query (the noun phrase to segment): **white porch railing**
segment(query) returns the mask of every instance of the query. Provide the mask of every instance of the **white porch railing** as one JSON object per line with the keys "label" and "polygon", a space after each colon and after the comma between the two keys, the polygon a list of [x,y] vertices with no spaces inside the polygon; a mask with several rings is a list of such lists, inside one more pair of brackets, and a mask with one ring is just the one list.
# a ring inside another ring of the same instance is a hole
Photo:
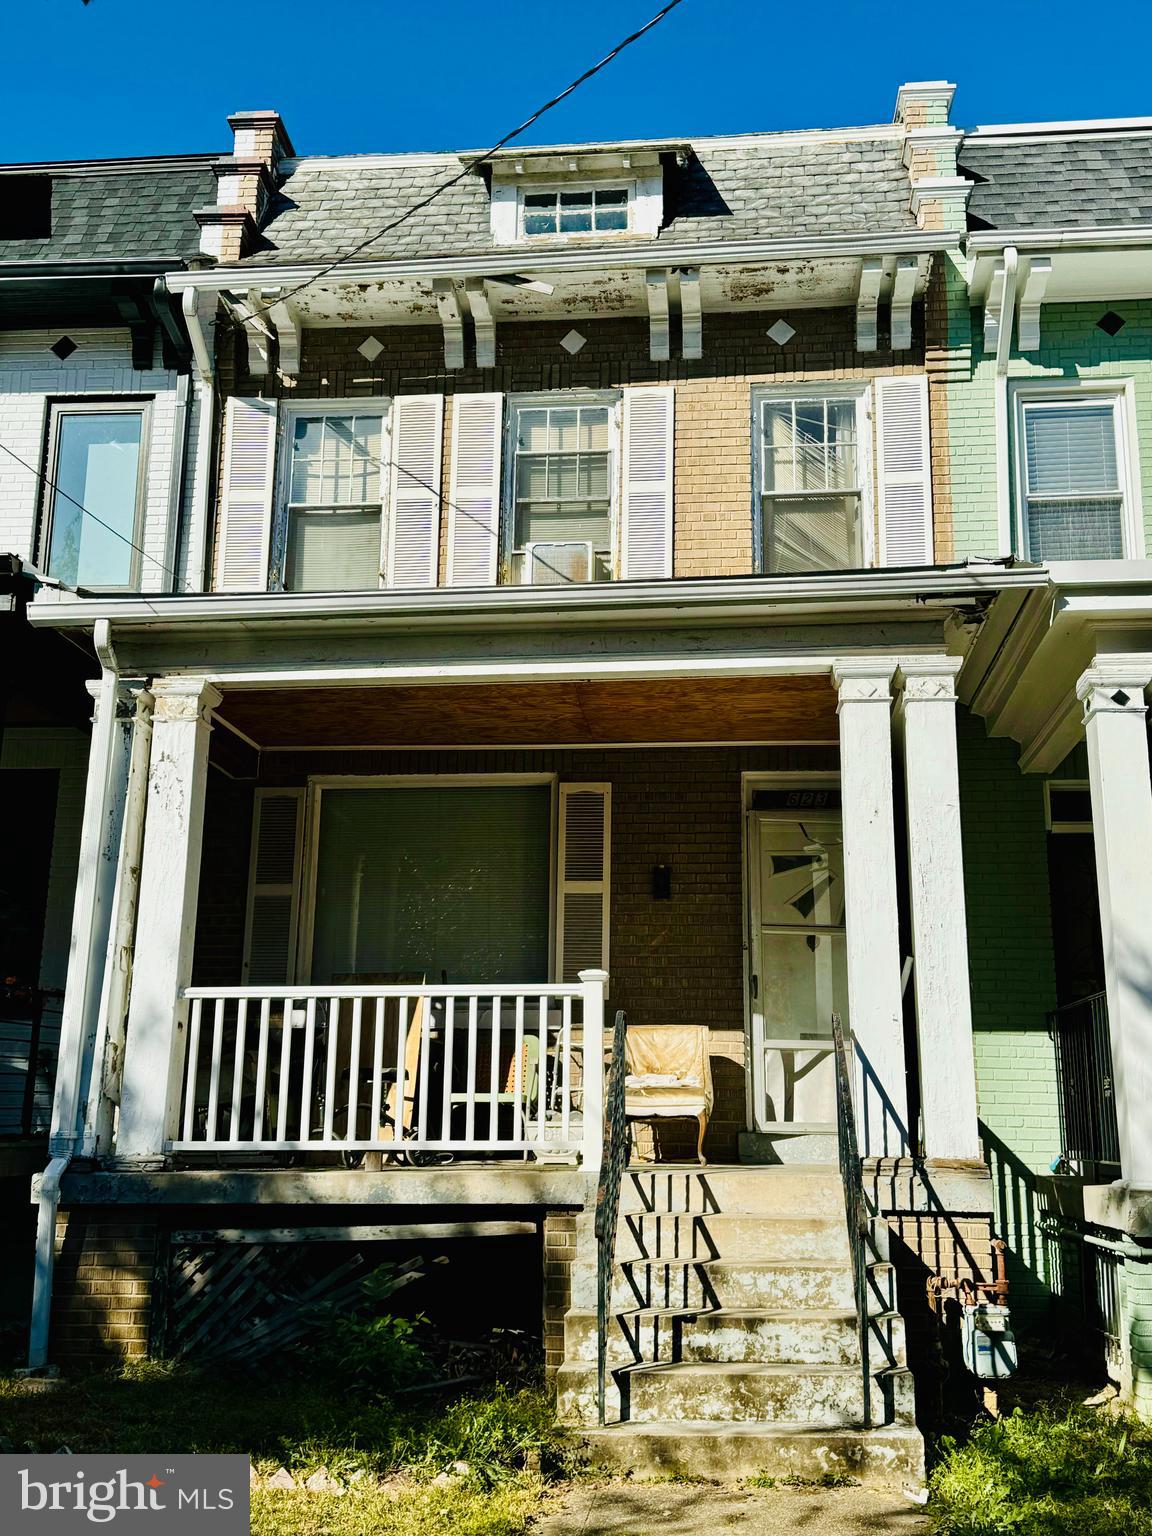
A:
{"label": "white porch railing", "polygon": [[598,1167],[602,1132],[604,973],[586,972],[579,983],[505,986],[391,985],[188,988],[183,994],[187,1007],[187,1041],[179,1114],[169,1151],[293,1151],[382,1153],[403,1161],[416,1153],[582,1155],[586,1167]]}

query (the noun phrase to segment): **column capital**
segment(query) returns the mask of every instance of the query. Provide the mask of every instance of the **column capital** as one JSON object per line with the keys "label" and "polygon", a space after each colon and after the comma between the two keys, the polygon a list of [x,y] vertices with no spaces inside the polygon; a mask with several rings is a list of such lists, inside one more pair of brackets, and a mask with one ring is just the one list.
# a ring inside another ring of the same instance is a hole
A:
{"label": "column capital", "polygon": [[[117,679],[115,694],[115,719],[120,720],[134,719],[138,711],[139,701],[142,694],[151,702],[151,697],[140,679]],[[96,723],[100,716],[103,685],[100,678],[87,680],[84,685],[93,702],[92,724]]]}
{"label": "column capital", "polygon": [[838,709],[847,703],[873,703],[891,705],[892,683],[897,667],[896,661],[883,658],[847,658],[834,662],[832,669],[832,678],[839,695]]}
{"label": "column capital", "polygon": [[170,723],[190,722],[208,723],[210,712],[219,705],[223,696],[221,690],[202,677],[173,677],[154,680],[151,691],[154,698],[154,714],[156,721]]}
{"label": "column capital", "polygon": [[1083,703],[1085,724],[1098,714],[1125,714],[1142,716],[1146,714],[1144,691],[1152,681],[1152,656],[1137,655],[1100,658],[1079,677],[1076,687],[1077,698]]}
{"label": "column capital", "polygon": [[956,679],[963,664],[962,658],[942,655],[907,658],[900,661],[897,682],[906,703],[940,702],[954,704],[956,699]]}

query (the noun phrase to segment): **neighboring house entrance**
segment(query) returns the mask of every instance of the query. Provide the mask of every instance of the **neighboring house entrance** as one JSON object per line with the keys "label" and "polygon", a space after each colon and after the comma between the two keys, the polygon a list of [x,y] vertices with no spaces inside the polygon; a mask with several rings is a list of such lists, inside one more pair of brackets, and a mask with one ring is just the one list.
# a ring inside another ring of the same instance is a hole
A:
{"label": "neighboring house entrance", "polygon": [[751,1121],[756,1131],[769,1134],[834,1133],[835,1102],[830,1020],[835,1011],[848,1024],[844,910],[843,853],[838,788],[815,786],[751,787],[748,798],[746,883],[748,910],[749,1059],[751,1063]]}

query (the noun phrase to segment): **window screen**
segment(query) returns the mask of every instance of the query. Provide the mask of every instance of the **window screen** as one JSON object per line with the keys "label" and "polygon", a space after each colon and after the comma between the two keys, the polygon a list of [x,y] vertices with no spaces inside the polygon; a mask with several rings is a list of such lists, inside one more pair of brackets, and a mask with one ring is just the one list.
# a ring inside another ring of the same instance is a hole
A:
{"label": "window screen", "polygon": [[322,794],[315,905],[312,981],[324,983],[338,975],[412,973],[457,984],[547,981],[549,952],[551,788],[545,785],[325,789]]}
{"label": "window screen", "polygon": [[514,574],[519,581],[607,580],[611,571],[612,535],[610,407],[606,404],[560,404],[519,408],[515,416],[514,517]]}
{"label": "window screen", "polygon": [[379,587],[381,566],[382,442],[383,421],[381,414],[321,413],[294,416],[290,452],[285,586],[290,590],[354,590]]}
{"label": "window screen", "polygon": [[142,411],[77,411],[59,411],[54,418],[55,444],[54,468],[49,493],[48,573],[71,587],[122,588],[132,585],[139,540],[140,471],[144,416]]}
{"label": "window screen", "polygon": [[1124,501],[1117,448],[1116,403],[1113,399],[1024,403],[1023,413],[1025,505],[1024,512],[1028,555],[1034,560],[1063,560],[1085,558],[1120,558],[1124,555],[1123,526]]}
{"label": "window screen", "polygon": [[814,399],[764,400],[762,407],[762,513],[765,569],[776,573],[855,568],[862,563],[860,515],[861,487],[857,435],[857,403],[855,399],[818,398]]}

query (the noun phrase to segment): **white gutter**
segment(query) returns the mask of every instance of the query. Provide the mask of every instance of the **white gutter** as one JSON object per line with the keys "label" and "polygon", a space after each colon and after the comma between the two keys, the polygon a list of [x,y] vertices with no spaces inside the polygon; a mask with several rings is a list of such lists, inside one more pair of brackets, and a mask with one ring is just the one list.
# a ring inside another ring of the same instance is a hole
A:
{"label": "white gutter", "polygon": [[101,937],[102,875],[105,865],[103,846],[107,829],[117,721],[118,670],[108,619],[99,619],[94,630],[94,646],[102,667],[89,759],[73,921],[72,942],[60,1036],[49,1150],[52,1156],[39,1187],[34,1285],[29,1340],[29,1369],[41,1369],[47,1362],[57,1211],[61,1179],[76,1152],[80,1129],[80,1083],[97,971],[104,957],[106,935]]}
{"label": "white gutter", "polygon": [[963,239],[968,253],[997,252],[1011,246],[1021,249],[1062,250],[1083,250],[1104,247],[1139,247],[1152,244],[1152,225],[1117,227],[1028,229],[971,232]]}
{"label": "white gutter", "polygon": [[304,283],[323,274],[335,284],[398,278],[493,276],[524,270],[531,272],[617,270],[635,267],[747,263],[892,254],[928,254],[958,247],[963,237],[958,233],[911,230],[884,234],[859,233],[802,239],[759,238],[742,241],[660,241],[610,248],[547,251],[508,246],[495,254],[467,253],[434,257],[343,261],[329,272],[330,262],[268,264],[254,261],[202,271],[169,272],[164,278],[170,292],[183,293],[190,289],[208,292]]}

